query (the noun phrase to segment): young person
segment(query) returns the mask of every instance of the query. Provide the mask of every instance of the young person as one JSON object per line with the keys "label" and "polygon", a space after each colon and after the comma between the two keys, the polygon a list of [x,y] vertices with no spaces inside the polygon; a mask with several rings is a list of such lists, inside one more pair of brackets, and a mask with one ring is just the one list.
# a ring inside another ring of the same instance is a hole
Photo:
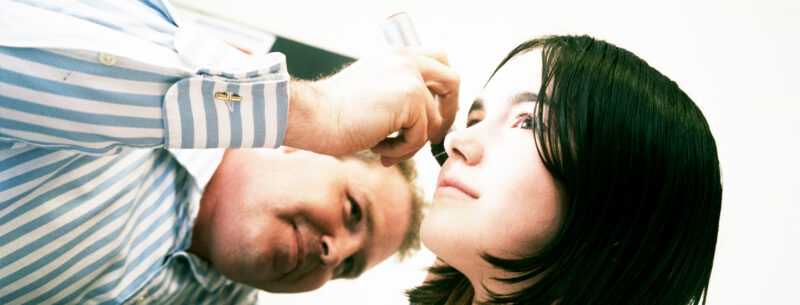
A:
{"label": "young person", "polygon": [[469,111],[467,128],[450,135],[445,145],[450,157],[441,169],[431,211],[424,220],[420,232],[423,243],[439,257],[424,284],[407,292],[412,304],[657,304],[682,305],[703,303],[713,263],[720,211],[722,189],[715,141],[699,108],[676,84],[635,55],[609,43],[586,36],[551,36],[528,41],[515,48],[501,63]]}

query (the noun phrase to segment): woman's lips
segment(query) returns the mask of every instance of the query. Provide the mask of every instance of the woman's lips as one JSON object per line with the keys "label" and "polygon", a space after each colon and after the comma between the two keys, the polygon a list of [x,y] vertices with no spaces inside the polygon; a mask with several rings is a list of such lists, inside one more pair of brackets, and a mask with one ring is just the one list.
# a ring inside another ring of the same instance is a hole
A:
{"label": "woman's lips", "polygon": [[440,180],[437,186],[434,196],[441,195],[439,196],[460,197],[466,199],[477,199],[480,197],[479,193],[462,182],[461,181],[446,175]]}

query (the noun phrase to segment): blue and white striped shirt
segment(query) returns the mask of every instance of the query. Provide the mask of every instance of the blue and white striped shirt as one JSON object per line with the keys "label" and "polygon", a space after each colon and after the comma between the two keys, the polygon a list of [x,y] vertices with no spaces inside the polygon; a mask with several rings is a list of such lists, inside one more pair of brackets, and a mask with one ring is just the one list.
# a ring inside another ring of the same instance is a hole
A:
{"label": "blue and white striped shirt", "polygon": [[285,132],[288,104],[288,75],[283,54],[274,53],[250,56],[179,23],[169,4],[161,1],[86,0],[66,1],[0,0],[0,304],[175,303],[253,303],[255,290],[226,279],[203,260],[187,252],[202,190],[222,156],[223,149],[177,149],[186,148],[279,147]]}

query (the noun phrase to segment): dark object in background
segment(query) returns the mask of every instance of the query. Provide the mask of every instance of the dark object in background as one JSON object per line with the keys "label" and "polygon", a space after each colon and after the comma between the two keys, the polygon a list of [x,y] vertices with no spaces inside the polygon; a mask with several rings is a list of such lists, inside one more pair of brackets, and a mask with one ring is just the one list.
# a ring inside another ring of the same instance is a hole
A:
{"label": "dark object in background", "polygon": [[285,55],[289,74],[295,78],[305,80],[316,80],[331,75],[338,71],[343,67],[355,61],[356,59],[309,45],[282,37],[277,36],[275,41],[270,50],[272,52],[280,52]]}

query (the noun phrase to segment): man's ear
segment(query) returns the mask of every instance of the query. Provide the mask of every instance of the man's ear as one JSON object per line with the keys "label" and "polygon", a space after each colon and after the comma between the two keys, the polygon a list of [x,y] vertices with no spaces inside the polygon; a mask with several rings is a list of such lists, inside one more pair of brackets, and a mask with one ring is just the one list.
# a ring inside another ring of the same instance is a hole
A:
{"label": "man's ear", "polygon": [[298,149],[296,148],[291,147],[287,146],[281,146],[280,149],[284,154],[288,154],[293,153],[298,151]]}

